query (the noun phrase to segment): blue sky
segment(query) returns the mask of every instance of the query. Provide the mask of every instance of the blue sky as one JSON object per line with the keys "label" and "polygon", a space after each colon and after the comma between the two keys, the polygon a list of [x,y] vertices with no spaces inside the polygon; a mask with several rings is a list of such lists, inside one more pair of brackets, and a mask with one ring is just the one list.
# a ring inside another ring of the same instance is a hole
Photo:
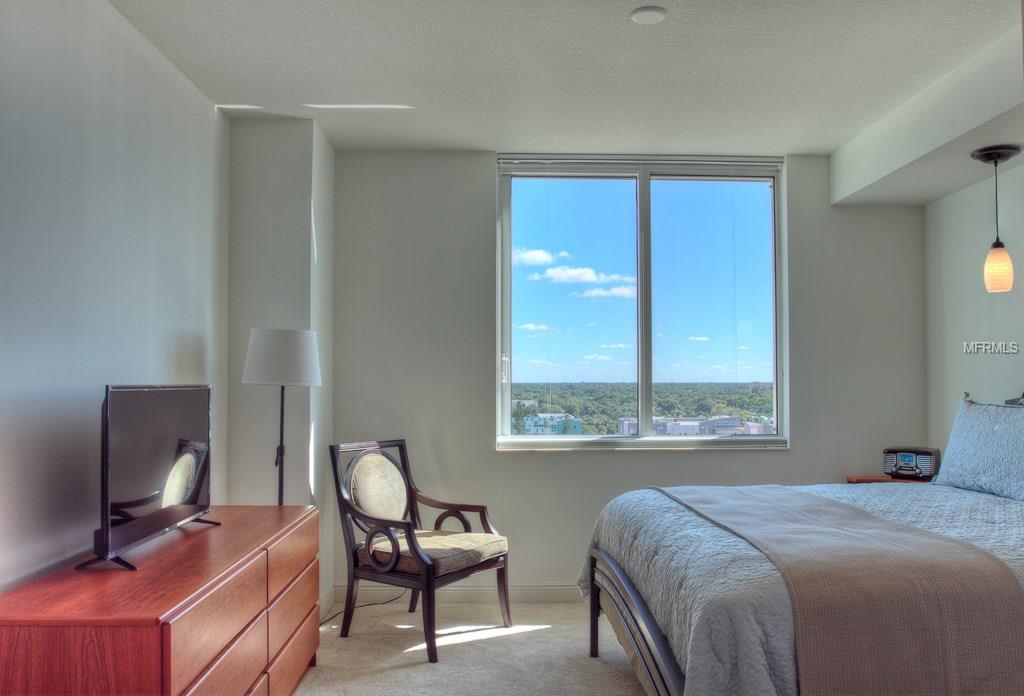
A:
{"label": "blue sky", "polygon": [[[636,382],[636,184],[634,179],[516,178],[512,178],[512,381],[517,382]],[[651,183],[652,233],[652,298],[654,382],[744,382],[773,380],[772,191],[767,182],[655,179]]]}

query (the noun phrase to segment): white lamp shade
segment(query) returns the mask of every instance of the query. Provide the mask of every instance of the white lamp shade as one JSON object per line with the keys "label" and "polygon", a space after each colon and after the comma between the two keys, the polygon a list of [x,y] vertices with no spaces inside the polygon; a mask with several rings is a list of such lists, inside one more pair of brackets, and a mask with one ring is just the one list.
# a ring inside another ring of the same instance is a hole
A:
{"label": "white lamp shade", "polygon": [[988,293],[1000,293],[1012,291],[1014,282],[1014,271],[1011,257],[1007,250],[1002,246],[993,245],[987,254],[984,266],[984,283]]}
{"label": "white lamp shade", "polygon": [[321,376],[316,332],[310,330],[265,329],[253,328],[251,332],[242,378],[242,383],[294,386],[320,386]]}

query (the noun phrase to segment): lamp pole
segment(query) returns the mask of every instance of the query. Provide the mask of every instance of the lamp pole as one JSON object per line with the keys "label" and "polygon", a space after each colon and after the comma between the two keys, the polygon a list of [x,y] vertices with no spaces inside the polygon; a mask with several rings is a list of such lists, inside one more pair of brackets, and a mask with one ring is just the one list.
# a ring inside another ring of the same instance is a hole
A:
{"label": "lamp pole", "polygon": [[280,391],[279,444],[278,444],[275,464],[277,468],[278,478],[278,493],[277,502],[278,506],[283,506],[284,480],[284,457],[285,453],[284,438],[285,398],[285,386],[281,384]]}

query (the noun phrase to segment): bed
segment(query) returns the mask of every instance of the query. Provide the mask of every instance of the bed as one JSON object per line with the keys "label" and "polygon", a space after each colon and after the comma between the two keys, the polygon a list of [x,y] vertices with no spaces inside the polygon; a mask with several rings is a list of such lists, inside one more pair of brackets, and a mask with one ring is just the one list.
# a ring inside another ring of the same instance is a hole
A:
{"label": "bed", "polygon": [[[797,694],[799,689],[794,645],[793,612],[787,584],[773,563],[750,543],[698,515],[671,498],[672,488],[636,490],[619,496],[608,503],[596,522],[589,554],[579,584],[591,601],[591,656],[598,656],[597,623],[600,612],[606,614],[648,694]],[[1003,495],[938,484],[877,483],[796,486],[792,489],[846,503],[886,519],[967,541],[999,558],[1024,585],[1024,504],[1019,486],[1013,484]],[[979,452],[976,438],[951,436],[946,456],[953,461],[948,477],[959,485],[986,476],[996,484],[971,487],[1000,489],[1000,481],[1017,474],[1001,469],[993,477],[991,457],[1006,460],[1006,442],[1000,442],[989,452]],[[970,462],[985,474],[958,471],[954,460],[970,449]],[[1019,422],[1013,423],[1012,438],[1024,438]],[[997,430],[1005,434],[1007,423],[997,417]],[[957,421],[972,404],[966,401]],[[983,420],[992,414],[974,414]],[[1020,410],[1012,418],[1024,416]]]}

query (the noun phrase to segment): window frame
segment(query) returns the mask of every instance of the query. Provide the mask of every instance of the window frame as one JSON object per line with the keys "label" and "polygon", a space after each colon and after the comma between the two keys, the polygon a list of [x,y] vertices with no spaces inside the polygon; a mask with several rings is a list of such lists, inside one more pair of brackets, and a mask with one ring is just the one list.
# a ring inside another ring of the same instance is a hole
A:
{"label": "window frame", "polygon": [[[789,445],[788,415],[787,286],[784,258],[785,240],[781,201],[782,158],[771,157],[582,156],[574,155],[497,155],[496,336],[496,450],[658,450],[787,449]],[[513,177],[564,178],[632,178],[636,180],[637,247],[637,367],[638,435],[540,436],[511,435],[511,276],[512,272],[511,185]],[[774,400],[776,435],[722,436],[653,436],[652,388],[651,251],[651,179],[744,180],[769,181],[772,191],[773,244]]]}

